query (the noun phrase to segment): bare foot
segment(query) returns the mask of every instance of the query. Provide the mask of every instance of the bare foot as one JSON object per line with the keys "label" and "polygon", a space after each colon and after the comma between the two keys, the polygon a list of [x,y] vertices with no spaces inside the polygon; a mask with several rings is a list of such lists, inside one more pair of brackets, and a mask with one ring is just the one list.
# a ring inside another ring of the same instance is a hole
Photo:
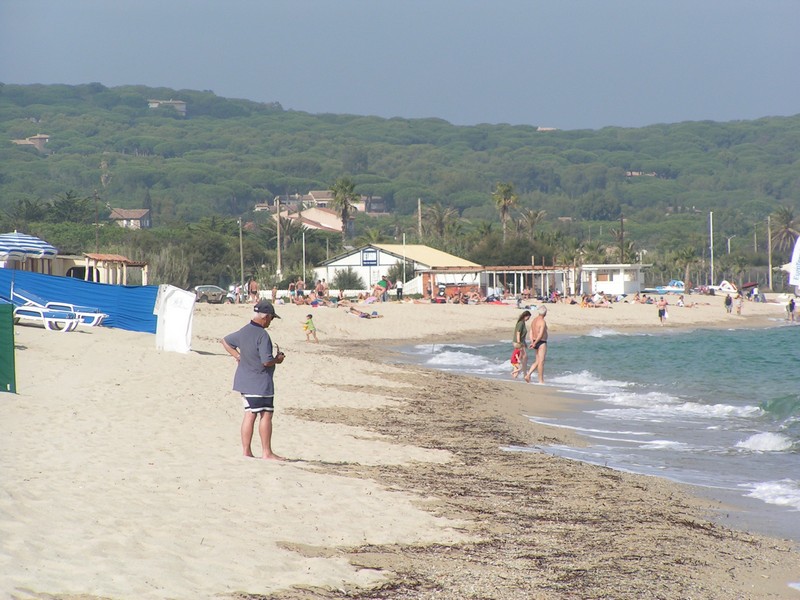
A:
{"label": "bare foot", "polygon": [[530,383],[531,379],[530,374],[526,374],[524,377],[525,382]]}
{"label": "bare foot", "polygon": [[287,460],[283,457],[275,454],[266,454],[262,456],[262,459],[267,460],[282,461]]}

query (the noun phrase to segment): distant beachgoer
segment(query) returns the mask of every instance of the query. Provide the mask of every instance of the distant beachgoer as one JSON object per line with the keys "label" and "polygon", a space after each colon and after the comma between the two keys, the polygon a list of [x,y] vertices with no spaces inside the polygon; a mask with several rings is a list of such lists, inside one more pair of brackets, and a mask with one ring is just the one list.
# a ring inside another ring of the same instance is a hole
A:
{"label": "distant beachgoer", "polygon": [[520,351],[520,369],[524,371],[527,367],[527,359],[526,340],[528,332],[527,327],[527,322],[531,317],[531,312],[528,310],[524,310],[520,315],[515,325],[512,341],[514,350],[519,349]]}
{"label": "distant beachgoer", "polygon": [[736,311],[737,315],[741,315],[741,313],[744,301],[744,297],[740,292],[737,296]]}
{"label": "distant beachgoer", "polygon": [[307,314],[305,323],[303,321],[303,328],[306,334],[306,341],[309,342],[312,336],[314,340],[314,343],[318,343],[318,340],[315,325],[313,321],[313,314]]}
{"label": "distant beachgoer", "polygon": [[727,294],[725,299],[724,302],[725,308],[727,313],[730,314],[732,313],[733,304],[733,300],[730,295],[731,294]]}
{"label": "distant beachgoer", "polygon": [[349,313],[361,318],[371,319],[376,318],[381,318],[384,316],[377,313],[377,311],[373,311],[372,313],[364,312],[354,307],[349,308]]}
{"label": "distant beachgoer", "polygon": [[667,317],[667,302],[662,295],[657,303],[658,313],[658,318],[662,327]]}
{"label": "distant beachgoer", "polygon": [[285,356],[275,344],[274,350],[270,335],[266,331],[273,319],[280,318],[275,312],[273,304],[266,300],[261,300],[254,306],[254,314],[250,322],[239,330],[224,337],[221,342],[226,351],[236,360],[237,364],[232,388],[242,394],[245,412],[241,427],[241,439],[244,456],[253,457],[251,445],[256,419],[260,418],[258,429],[261,441],[263,459],[285,460],[273,452],[271,447],[272,429],[272,420],[274,409],[274,378],[275,365],[283,363]]}
{"label": "distant beachgoer", "polygon": [[546,306],[540,305],[537,309],[537,315],[534,319],[531,326],[531,341],[530,348],[536,351],[536,358],[524,378],[528,384],[534,371],[538,371],[538,380],[540,384],[544,384],[544,368],[547,350],[548,330],[545,318],[548,311]]}
{"label": "distant beachgoer", "polygon": [[398,301],[402,301],[403,299],[403,282],[399,277],[396,281],[395,285],[396,293],[396,297]]}
{"label": "distant beachgoer", "polygon": [[248,290],[249,300],[254,303],[258,302],[259,290],[258,284],[255,279],[255,277],[249,281],[248,286]]}
{"label": "distant beachgoer", "polygon": [[274,305],[277,299],[277,293],[278,291],[276,286],[273,286],[273,287],[271,291],[271,297]]}
{"label": "distant beachgoer", "polygon": [[299,278],[296,283],[295,286],[296,292],[296,296],[299,298],[304,298],[305,292],[305,283],[303,279]]}
{"label": "distant beachgoer", "polygon": [[796,306],[794,298],[790,298],[790,299],[787,305],[787,317],[790,322],[795,322],[795,310]]}

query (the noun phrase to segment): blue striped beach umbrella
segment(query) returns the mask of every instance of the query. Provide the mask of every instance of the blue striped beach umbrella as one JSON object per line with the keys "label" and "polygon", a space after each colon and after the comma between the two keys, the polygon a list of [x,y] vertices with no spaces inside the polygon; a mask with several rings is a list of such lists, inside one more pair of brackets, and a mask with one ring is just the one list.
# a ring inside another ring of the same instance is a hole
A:
{"label": "blue striped beach umbrella", "polygon": [[11,233],[0,234],[0,260],[24,260],[28,258],[51,258],[57,255],[58,252],[56,248],[43,240],[42,239],[15,231]]}

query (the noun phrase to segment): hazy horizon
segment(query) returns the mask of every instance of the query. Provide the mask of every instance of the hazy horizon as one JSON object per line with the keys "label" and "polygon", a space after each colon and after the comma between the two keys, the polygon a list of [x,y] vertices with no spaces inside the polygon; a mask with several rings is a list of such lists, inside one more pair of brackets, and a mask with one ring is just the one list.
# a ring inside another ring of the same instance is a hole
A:
{"label": "hazy horizon", "polygon": [[394,4],[354,0],[276,0],[269,2],[195,0],[158,4],[152,0],[105,2],[101,0],[8,0],[0,6],[0,81],[8,83],[135,85],[212,91],[221,97],[280,103],[285,109],[308,112],[412,118],[440,118],[456,125],[505,124],[593,130],[608,126],[639,127],[654,124],[709,120],[722,122],[798,114],[800,39],[795,30],[800,20],[800,3],[790,0],[773,0],[759,5],[745,0],[693,2],[679,0],[663,5],[630,0],[546,2],[503,0],[491,5],[477,0],[410,1]]}

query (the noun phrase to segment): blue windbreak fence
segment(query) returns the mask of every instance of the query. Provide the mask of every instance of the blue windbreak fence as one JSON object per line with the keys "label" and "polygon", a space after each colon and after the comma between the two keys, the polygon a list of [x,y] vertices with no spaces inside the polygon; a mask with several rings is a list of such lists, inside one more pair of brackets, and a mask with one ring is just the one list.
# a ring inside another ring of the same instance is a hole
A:
{"label": "blue windbreak fence", "polygon": [[28,291],[48,302],[60,302],[96,308],[110,316],[103,322],[104,326],[140,332],[156,333],[157,317],[153,313],[159,286],[125,286],[88,282],[74,278],[45,275],[12,269],[0,268],[0,296],[9,300],[12,282],[16,289]]}

